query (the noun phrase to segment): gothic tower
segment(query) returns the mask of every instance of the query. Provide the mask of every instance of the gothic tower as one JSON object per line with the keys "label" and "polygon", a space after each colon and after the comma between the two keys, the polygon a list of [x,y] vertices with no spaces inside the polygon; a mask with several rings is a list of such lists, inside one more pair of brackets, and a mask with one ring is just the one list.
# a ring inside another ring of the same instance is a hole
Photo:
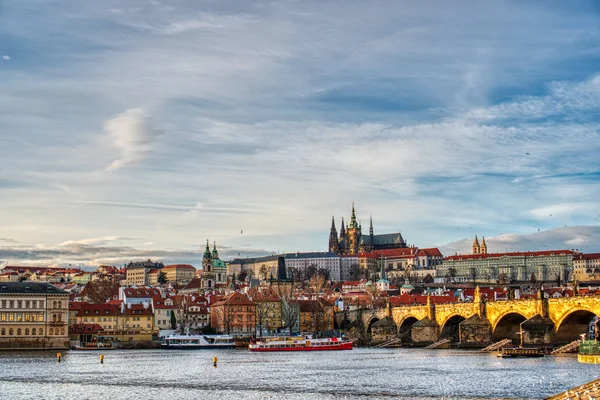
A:
{"label": "gothic tower", "polygon": [[482,240],[480,248],[480,254],[487,254],[487,245],[485,241],[485,237],[483,236],[482,235]]}
{"label": "gothic tower", "polygon": [[477,237],[476,235],[472,246],[472,254],[480,254],[480,245]]}
{"label": "gothic tower", "polygon": [[346,251],[347,249],[347,254],[356,254],[358,253],[360,237],[361,237],[361,226],[357,223],[355,210],[353,202],[352,207],[351,219],[350,223],[347,228],[347,233],[346,231],[348,245]]}
{"label": "gothic tower", "polygon": [[329,239],[329,252],[339,254],[340,250],[339,245],[339,241],[336,228],[335,225],[334,218],[332,215],[332,221]]}

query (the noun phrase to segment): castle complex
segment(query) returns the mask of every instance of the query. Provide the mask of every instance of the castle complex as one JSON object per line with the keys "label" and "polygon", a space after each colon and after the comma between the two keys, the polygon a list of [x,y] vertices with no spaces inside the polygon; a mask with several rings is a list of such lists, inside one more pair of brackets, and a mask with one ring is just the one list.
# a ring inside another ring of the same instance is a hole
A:
{"label": "castle complex", "polygon": [[336,230],[334,217],[332,217],[332,222],[329,239],[329,251],[333,253],[346,255],[351,254],[355,254],[380,250],[402,248],[408,247],[400,232],[391,234],[383,234],[375,235],[373,227],[372,216],[370,219],[369,235],[363,235],[362,230],[362,225],[357,222],[355,210],[353,202],[350,223],[344,226],[344,220],[342,219],[339,237]]}

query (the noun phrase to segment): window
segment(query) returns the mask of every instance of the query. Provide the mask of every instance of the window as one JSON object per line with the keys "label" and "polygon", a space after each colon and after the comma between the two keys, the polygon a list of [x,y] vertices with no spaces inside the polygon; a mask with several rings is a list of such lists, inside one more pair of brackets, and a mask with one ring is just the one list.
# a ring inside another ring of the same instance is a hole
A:
{"label": "window", "polygon": [[39,302],[39,308],[44,308],[44,302],[45,301],[41,300]]}
{"label": "window", "polygon": [[49,335],[53,335],[54,333],[54,332],[53,328],[50,328],[49,331]]}
{"label": "window", "polygon": [[29,336],[29,328],[25,328],[25,335],[28,336]]}
{"label": "window", "polygon": [[14,308],[14,302],[15,301],[11,300],[9,302],[9,308]]}
{"label": "window", "polygon": [[36,334],[36,328],[32,328],[32,335],[35,336]]}
{"label": "window", "polygon": [[1,315],[0,313],[0,321],[6,321],[7,319],[7,315],[6,313],[2,313]]}
{"label": "window", "polygon": [[22,301],[20,300],[18,301],[17,302],[17,308],[22,308]]}
{"label": "window", "polygon": [[9,330],[9,336],[13,336],[13,330],[11,327]]}
{"label": "window", "polygon": [[7,302],[6,300],[2,300],[2,303],[1,301],[2,308],[6,308],[7,306]]}
{"label": "window", "polygon": [[25,308],[30,308],[30,301],[25,301]]}
{"label": "window", "polygon": [[65,329],[63,328],[62,327],[60,333],[63,337],[65,334]]}
{"label": "window", "polygon": [[44,331],[43,328],[40,328],[39,331],[39,335],[42,336],[44,335]]}
{"label": "window", "polygon": [[17,331],[17,336],[21,336],[22,333],[21,328],[18,328]]}
{"label": "window", "polygon": [[4,336],[5,334],[6,336],[6,332],[5,328],[2,328],[0,331],[0,335]]}
{"label": "window", "polygon": [[27,313],[25,315],[25,321],[28,322],[31,320],[31,314]]}
{"label": "window", "polygon": [[12,322],[13,321],[15,320],[15,314],[13,313],[11,313],[7,316],[9,317],[8,320]]}

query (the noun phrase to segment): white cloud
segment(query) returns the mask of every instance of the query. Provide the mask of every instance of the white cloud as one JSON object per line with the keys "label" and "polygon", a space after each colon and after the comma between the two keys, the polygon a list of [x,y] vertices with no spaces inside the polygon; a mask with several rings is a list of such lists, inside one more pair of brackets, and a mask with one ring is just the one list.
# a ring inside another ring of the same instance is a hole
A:
{"label": "white cloud", "polygon": [[161,133],[161,131],[154,127],[150,119],[142,109],[136,108],[126,110],[126,111],[105,122],[104,127],[106,132],[110,137],[115,147],[119,148],[120,154],[120,158],[113,161],[106,169],[108,171],[116,170],[130,164],[136,163],[144,159],[152,151],[152,145]]}
{"label": "white cloud", "polygon": [[2,59],[7,61],[11,59],[11,57],[7,55],[4,55],[3,54]]}

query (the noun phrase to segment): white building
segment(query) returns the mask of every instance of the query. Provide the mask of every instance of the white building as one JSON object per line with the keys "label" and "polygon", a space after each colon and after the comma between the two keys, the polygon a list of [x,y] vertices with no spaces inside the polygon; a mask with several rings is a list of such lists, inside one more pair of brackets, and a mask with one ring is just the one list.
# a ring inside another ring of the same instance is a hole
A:
{"label": "white building", "polygon": [[294,253],[286,254],[285,257],[286,268],[295,268],[300,271],[304,271],[308,268],[313,265],[318,269],[325,269],[329,271],[330,279],[334,281],[341,281],[341,265],[340,256],[334,253],[328,252],[311,252],[309,253]]}

